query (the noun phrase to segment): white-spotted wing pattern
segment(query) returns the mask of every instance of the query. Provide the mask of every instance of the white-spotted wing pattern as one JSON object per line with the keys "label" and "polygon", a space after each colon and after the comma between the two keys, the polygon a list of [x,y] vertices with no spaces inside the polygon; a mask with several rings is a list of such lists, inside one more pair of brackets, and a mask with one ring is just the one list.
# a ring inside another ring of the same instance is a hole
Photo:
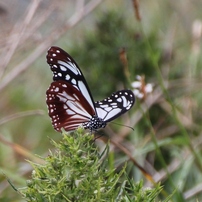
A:
{"label": "white-spotted wing pattern", "polygon": [[134,102],[134,97],[133,92],[132,94],[130,90],[121,90],[123,91],[118,91],[102,101],[99,101],[95,102],[96,111],[98,115],[98,117],[102,117],[106,122],[110,122],[112,120],[116,118],[121,114],[125,113],[127,111],[133,106]]}
{"label": "white-spotted wing pattern", "polygon": [[107,123],[116,118],[127,111],[134,105],[135,99],[133,92],[129,90],[124,90],[114,93],[109,97],[101,101],[94,102],[94,101],[86,81],[81,71],[76,63],[70,55],[60,48],[52,46],[48,51],[47,57],[47,61],[53,73],[53,81],[50,86],[46,93],[46,102],[48,106],[49,115],[51,118],[54,129],[60,132],[62,127],[64,130],[69,131],[75,130],[80,125],[87,129],[93,131],[105,127]]}

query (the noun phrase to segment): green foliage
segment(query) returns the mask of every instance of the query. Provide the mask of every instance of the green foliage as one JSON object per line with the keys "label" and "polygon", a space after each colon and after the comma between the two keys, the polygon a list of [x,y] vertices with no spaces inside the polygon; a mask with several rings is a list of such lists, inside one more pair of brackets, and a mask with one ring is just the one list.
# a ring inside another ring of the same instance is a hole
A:
{"label": "green foliage", "polygon": [[68,201],[76,201],[80,202],[87,201],[127,201],[144,202],[153,201],[159,194],[162,188],[159,186],[153,189],[144,189],[142,181],[136,184],[134,180],[126,177],[125,167],[117,174],[114,169],[108,169],[106,165],[108,160],[103,158],[103,156],[106,152],[99,154],[97,148],[94,144],[93,135],[84,134],[84,130],[80,128],[70,135],[64,132],[62,141],[58,144],[52,140],[53,145],[56,147],[56,152],[50,152],[48,157],[44,158],[45,164],[38,164],[30,162],[34,169],[32,173],[32,178],[27,181],[27,187],[18,190],[27,201],[36,201],[40,202],[51,201],[57,202]]}
{"label": "green foliage", "polygon": [[[120,15],[120,13],[115,11],[108,11],[99,15],[100,17],[95,26],[95,31],[90,33],[86,34],[84,41],[81,46],[79,43],[74,45],[75,49],[71,49],[71,54],[76,60],[81,67],[84,72],[90,86],[99,86],[99,91],[95,88],[91,88],[93,95],[99,99],[109,95],[113,92],[118,89],[120,85],[130,88],[130,84],[127,84],[127,80],[124,74],[124,69],[119,57],[119,52],[121,48],[126,48],[127,55],[129,67],[130,72],[132,81],[135,80],[135,75],[139,74],[143,74],[147,76],[150,76],[154,74],[154,70],[153,59],[157,56],[158,61],[160,57],[160,50],[158,46],[158,42],[155,34],[151,33],[146,39],[138,30],[134,30],[134,26],[127,25],[125,17]],[[151,41],[152,52],[149,50],[146,43],[147,40]]]}

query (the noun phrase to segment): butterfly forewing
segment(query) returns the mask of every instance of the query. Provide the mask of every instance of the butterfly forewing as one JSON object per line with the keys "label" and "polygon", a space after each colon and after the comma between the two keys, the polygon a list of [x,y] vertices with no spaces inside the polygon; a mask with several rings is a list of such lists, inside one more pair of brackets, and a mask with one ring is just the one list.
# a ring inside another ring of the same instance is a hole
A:
{"label": "butterfly forewing", "polygon": [[52,46],[48,51],[47,58],[47,62],[50,66],[53,73],[53,80],[56,81],[60,80],[65,81],[69,83],[74,87],[80,91],[91,106],[93,109],[94,107],[94,102],[88,86],[86,81],[81,71],[76,63],[70,55],[60,48]]}
{"label": "butterfly forewing", "polygon": [[114,93],[109,97],[101,101],[95,102],[96,112],[97,110],[98,117],[102,118],[105,122],[109,122],[116,118],[130,109],[133,105],[135,101],[135,98],[133,92],[130,90],[123,90],[119,91],[116,91],[118,92]]}
{"label": "butterfly forewing", "polygon": [[95,111],[87,101],[82,95],[80,91],[75,88],[70,84],[64,81],[54,81],[56,82],[52,82],[49,88],[46,93],[47,97],[47,102],[49,113],[50,118],[51,116],[52,122],[53,127],[54,126],[55,130],[60,131],[61,128],[63,128],[67,131],[73,130],[75,129],[80,125],[89,121],[93,114],[94,115],[95,115]]}

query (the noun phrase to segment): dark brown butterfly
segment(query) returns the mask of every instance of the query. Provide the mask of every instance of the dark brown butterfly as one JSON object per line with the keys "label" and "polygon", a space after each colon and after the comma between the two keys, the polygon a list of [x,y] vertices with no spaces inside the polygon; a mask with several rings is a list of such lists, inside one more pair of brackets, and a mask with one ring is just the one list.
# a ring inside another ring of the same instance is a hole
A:
{"label": "dark brown butterfly", "polygon": [[127,111],[132,107],[135,102],[135,98],[133,92],[130,90],[124,90],[118,91],[114,93],[109,97],[101,101],[94,102],[94,101],[86,81],[80,69],[76,63],[70,55],[60,48],[52,46],[48,51],[47,58],[47,62],[50,66],[51,70],[53,73],[53,81],[50,86],[46,93],[47,98],[46,102],[48,106],[49,114],[52,120],[52,124],[55,130],[60,131],[62,127],[67,131],[73,130],[77,128],[81,125],[86,129],[93,131],[105,127],[107,123],[116,118]]}

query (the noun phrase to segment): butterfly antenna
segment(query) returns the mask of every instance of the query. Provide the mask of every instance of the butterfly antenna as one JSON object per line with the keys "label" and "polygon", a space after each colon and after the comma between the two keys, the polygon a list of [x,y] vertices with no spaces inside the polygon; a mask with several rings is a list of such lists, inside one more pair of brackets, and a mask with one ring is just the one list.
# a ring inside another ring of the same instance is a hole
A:
{"label": "butterfly antenna", "polygon": [[110,122],[110,123],[122,126],[129,128],[134,131],[134,128],[133,127],[122,124],[114,122]]}

